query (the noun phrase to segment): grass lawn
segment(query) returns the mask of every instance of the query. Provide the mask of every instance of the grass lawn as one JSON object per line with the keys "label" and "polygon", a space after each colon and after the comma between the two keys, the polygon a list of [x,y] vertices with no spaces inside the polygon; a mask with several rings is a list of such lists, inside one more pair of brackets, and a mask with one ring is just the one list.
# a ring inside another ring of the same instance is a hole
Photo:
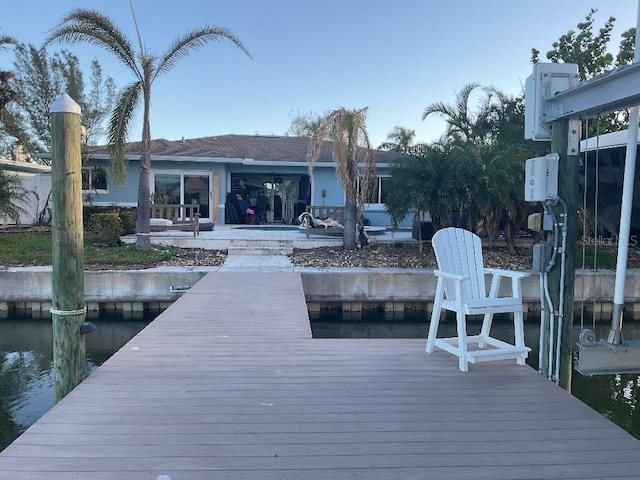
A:
{"label": "grass lawn", "polygon": [[[50,232],[1,232],[0,237],[0,265],[19,266],[52,265],[52,240]],[[175,249],[171,247],[164,247],[152,246],[151,250],[147,252],[136,251],[135,245],[125,245],[109,247],[100,245],[89,234],[85,234],[84,246],[85,264],[90,265],[150,265],[172,258],[175,253]]]}
{"label": "grass lawn", "polygon": [[[136,251],[135,245],[123,245],[110,247],[99,244],[94,238],[92,232],[85,232],[85,265],[118,266],[122,267],[133,266],[153,266],[184,254],[174,247],[153,245],[149,252]],[[50,230],[9,231],[0,230],[0,266],[28,266],[51,265],[52,250]],[[320,248],[311,250],[304,250],[292,257],[295,264],[301,266],[309,266],[304,263],[304,257],[309,256],[309,265],[338,266],[370,266],[365,263],[372,259],[370,251],[362,249],[351,252],[333,249],[328,253],[323,253],[326,249]],[[584,265],[587,269],[593,268],[595,262],[598,268],[616,268],[616,248],[610,245],[598,246],[586,245]],[[435,268],[435,259],[431,267],[426,264],[422,254],[418,255],[412,246],[403,250],[399,248],[392,248],[393,258],[376,266],[427,268]],[[505,267],[499,262],[491,266],[502,266],[503,268],[528,269],[531,264],[531,248],[522,248],[517,259],[519,267]],[[197,263],[198,258],[185,258],[180,264],[222,265],[224,257],[217,257],[215,262],[210,259],[203,263]],[[640,268],[640,252],[630,248],[628,268]],[[580,269],[583,265],[582,244],[577,244],[575,266]],[[375,260],[381,260],[382,252],[382,245],[376,248]],[[360,263],[353,264],[349,260],[360,255],[365,259]],[[488,249],[485,253],[485,261],[489,260],[492,252]],[[415,261],[409,262],[411,255],[420,257]],[[498,256],[510,256],[501,251]],[[201,252],[195,257],[203,257]]]}

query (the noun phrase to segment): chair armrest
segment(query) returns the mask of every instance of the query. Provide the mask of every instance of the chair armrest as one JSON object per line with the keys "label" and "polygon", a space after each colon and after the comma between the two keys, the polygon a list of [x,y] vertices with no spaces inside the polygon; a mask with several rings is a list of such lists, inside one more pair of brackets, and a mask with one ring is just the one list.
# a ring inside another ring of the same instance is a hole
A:
{"label": "chair armrest", "polygon": [[488,274],[496,275],[504,277],[517,278],[524,278],[530,275],[530,272],[525,272],[509,270],[496,268],[485,268],[484,271]]}
{"label": "chair armrest", "polygon": [[439,270],[434,270],[434,274],[437,276],[456,281],[463,281],[468,280],[468,276],[452,273],[446,272]]}

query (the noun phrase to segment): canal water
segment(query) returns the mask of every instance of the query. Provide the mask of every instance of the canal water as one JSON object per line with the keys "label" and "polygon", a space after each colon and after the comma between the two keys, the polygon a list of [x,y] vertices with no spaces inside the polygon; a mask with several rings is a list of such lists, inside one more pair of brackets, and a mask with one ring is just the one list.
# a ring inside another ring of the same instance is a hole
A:
{"label": "canal water", "polygon": [[[51,319],[17,318],[0,319],[0,450],[2,450],[53,406],[53,358],[52,347],[53,341]],[[90,320],[98,327],[97,331],[85,337],[87,364],[88,373],[93,371],[148,324],[151,318],[128,320],[112,316],[110,317]]]}
{"label": "canal water", "polygon": [[[0,452],[53,406],[52,339],[51,319],[14,318],[0,319]],[[640,395],[640,374],[586,376],[573,372],[572,393],[584,402],[635,436],[640,439],[640,412],[635,412]],[[426,338],[428,321],[424,312],[406,312],[402,319],[396,319],[375,311],[363,313],[360,319],[350,319],[348,315],[333,311],[323,311],[321,316],[312,318],[312,330],[315,338]],[[94,370],[139,332],[152,320],[153,316],[133,320],[109,316],[90,320],[98,326],[98,331],[86,336],[87,367],[90,372]],[[539,337],[538,318],[526,322],[525,335],[527,345],[537,345]],[[512,335],[510,323],[497,320],[494,324],[493,333],[499,338],[508,339]],[[627,322],[625,329],[627,338],[640,339],[640,322]],[[529,357],[530,366],[537,368],[538,351],[532,351]],[[441,329],[449,329],[453,335],[454,321],[441,321]],[[606,336],[607,325],[601,324],[598,332],[599,338]],[[470,330],[479,329],[480,322],[470,325]],[[580,327],[576,326],[574,338],[577,338]],[[441,330],[441,335],[448,335],[447,331]]]}

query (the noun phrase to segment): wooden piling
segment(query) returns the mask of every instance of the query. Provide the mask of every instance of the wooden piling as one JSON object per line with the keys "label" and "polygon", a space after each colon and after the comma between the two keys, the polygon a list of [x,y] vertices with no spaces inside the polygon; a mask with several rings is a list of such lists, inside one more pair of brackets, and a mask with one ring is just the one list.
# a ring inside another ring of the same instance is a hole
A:
{"label": "wooden piling", "polygon": [[52,301],[54,384],[54,399],[56,403],[62,399],[86,377],[85,343],[79,329],[85,321],[86,311],[84,299],[84,256],[83,243],[81,157],[80,139],[81,133],[80,108],[67,94],[63,94],[51,104],[52,166]]}
{"label": "wooden piling", "polygon": [[572,365],[572,332],[574,313],[574,299],[575,265],[577,233],[577,215],[579,203],[578,185],[579,181],[579,152],[577,146],[572,147],[569,141],[569,136],[579,139],[579,121],[576,127],[574,122],[567,120],[553,121],[551,145],[551,151],[560,154],[558,177],[558,196],[565,201],[569,215],[565,218],[559,205],[555,207],[557,219],[562,222],[566,222],[567,231],[566,258],[564,278],[561,278],[560,256],[549,274],[549,285],[554,307],[557,311],[560,304],[560,286],[562,281],[564,287],[562,319],[562,326],[561,331],[556,331],[556,335],[561,334],[560,358],[555,360],[560,363],[559,380],[560,386],[569,391],[571,387]]}

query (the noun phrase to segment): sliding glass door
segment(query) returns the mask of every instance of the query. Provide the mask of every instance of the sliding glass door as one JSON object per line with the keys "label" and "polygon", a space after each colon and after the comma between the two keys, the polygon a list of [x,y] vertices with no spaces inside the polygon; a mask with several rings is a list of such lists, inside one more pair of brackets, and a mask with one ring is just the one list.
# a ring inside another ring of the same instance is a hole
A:
{"label": "sliding glass door", "polygon": [[167,203],[172,204],[183,204],[198,203],[200,206],[200,217],[202,221],[212,221],[210,205],[211,191],[211,182],[210,175],[206,173],[154,173],[152,184],[152,199],[153,203],[163,204]]}
{"label": "sliding glass door", "polygon": [[201,218],[211,220],[210,205],[210,182],[209,175],[190,175],[192,174],[183,176],[183,193],[184,203],[198,203],[200,206],[200,214]]}

